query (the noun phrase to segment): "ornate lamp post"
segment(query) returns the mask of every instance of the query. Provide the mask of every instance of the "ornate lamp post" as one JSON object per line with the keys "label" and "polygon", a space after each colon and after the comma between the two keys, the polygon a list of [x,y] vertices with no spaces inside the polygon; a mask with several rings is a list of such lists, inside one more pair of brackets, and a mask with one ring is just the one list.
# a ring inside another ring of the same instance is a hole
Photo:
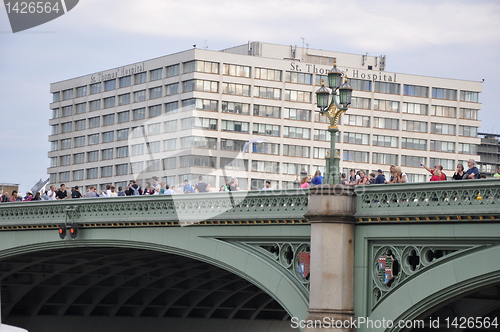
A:
{"label": "ornate lamp post", "polygon": [[[324,86],[324,79],[320,88],[316,91],[317,105],[319,109],[319,114],[327,116],[330,120],[330,126],[327,128],[331,136],[330,155],[326,157],[326,171],[324,183],[333,184],[340,184],[341,181],[339,165],[340,157],[336,152],[335,145],[336,136],[338,132],[338,128],[337,124],[341,114],[346,112],[351,102],[353,88],[347,83],[347,76],[342,73],[336,66],[336,60],[334,60],[334,67],[328,72],[328,84],[331,91]],[[342,84],[343,77],[345,77],[344,83]],[[330,94],[332,97],[330,101]]]}

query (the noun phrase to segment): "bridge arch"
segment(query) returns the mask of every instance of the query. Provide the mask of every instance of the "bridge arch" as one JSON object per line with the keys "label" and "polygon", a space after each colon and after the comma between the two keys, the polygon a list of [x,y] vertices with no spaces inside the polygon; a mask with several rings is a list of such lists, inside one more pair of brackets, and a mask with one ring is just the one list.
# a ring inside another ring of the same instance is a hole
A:
{"label": "bridge arch", "polygon": [[[223,227],[201,226],[177,227],[98,228],[81,229],[75,242],[69,239],[59,240],[56,230],[39,230],[2,232],[0,244],[0,261],[16,255],[26,255],[42,251],[50,251],[57,255],[64,255],[65,251],[89,250],[93,248],[110,250],[109,255],[119,255],[120,249],[128,252],[157,253],[181,257],[204,264],[203,269],[213,269],[212,279],[217,279],[217,275],[235,275],[250,283],[244,284],[235,279],[231,281],[239,291],[252,290],[258,293],[241,300],[248,302],[255,297],[267,294],[268,298],[262,301],[256,311],[250,316],[253,320],[258,314],[257,310],[262,310],[274,300],[288,313],[285,320],[291,316],[303,319],[307,316],[308,302],[308,295],[297,281],[290,273],[257,251],[248,250],[247,242],[258,239],[262,242],[263,238],[275,239],[283,237],[288,241],[298,238],[307,241],[309,234],[309,225],[292,226],[294,230],[284,230],[291,226],[274,225],[266,228],[264,233],[261,227],[249,226],[231,226]],[[202,297],[190,304],[190,311],[196,309],[196,302],[203,302]],[[228,316],[237,318],[237,308],[230,312]],[[95,307],[95,303],[85,310],[88,315]],[[112,313],[116,315],[120,308],[113,308]],[[149,303],[154,302],[154,295],[148,299]],[[148,254],[138,255],[148,260]],[[154,259],[162,259],[157,254],[153,254]],[[76,299],[82,291],[73,295]],[[217,288],[211,287],[210,292],[214,292]],[[61,313],[65,312],[66,308],[60,309]],[[160,314],[166,314],[166,308]],[[2,272],[3,278],[8,277]],[[221,299],[219,305],[225,302]],[[244,303],[238,307],[244,307]],[[88,288],[82,287],[83,291]],[[211,281],[209,277],[206,282]],[[237,227],[238,231],[233,230]]]}

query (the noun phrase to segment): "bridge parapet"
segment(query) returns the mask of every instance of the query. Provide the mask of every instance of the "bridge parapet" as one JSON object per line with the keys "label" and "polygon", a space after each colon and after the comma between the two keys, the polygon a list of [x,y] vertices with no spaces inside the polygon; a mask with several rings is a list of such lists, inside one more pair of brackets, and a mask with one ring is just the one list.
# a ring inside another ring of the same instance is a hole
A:
{"label": "bridge parapet", "polygon": [[53,225],[65,222],[91,223],[95,224],[112,223],[124,223],[141,221],[170,223],[174,225],[187,225],[195,223],[232,222],[241,223],[247,221],[260,223],[279,220],[284,221],[305,221],[304,216],[307,212],[308,206],[307,190],[299,189],[295,190],[285,190],[205,193],[184,195],[170,195],[136,196],[88,199],[74,199],[50,201],[4,203],[0,204],[0,228],[23,225]]}
{"label": "bridge parapet", "polygon": [[477,180],[413,183],[364,186],[356,188],[357,199],[356,218],[359,222],[428,221],[499,220],[500,192],[500,181],[495,179],[485,179]]}

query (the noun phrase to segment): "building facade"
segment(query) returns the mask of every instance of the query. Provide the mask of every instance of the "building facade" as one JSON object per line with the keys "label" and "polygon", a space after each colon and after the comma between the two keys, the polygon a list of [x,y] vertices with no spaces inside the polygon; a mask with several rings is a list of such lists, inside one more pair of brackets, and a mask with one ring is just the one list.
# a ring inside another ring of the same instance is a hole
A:
{"label": "building facade", "polygon": [[400,165],[412,181],[428,181],[428,174],[418,163],[433,166],[440,163],[451,176],[457,163],[471,158],[478,159],[479,95],[483,85],[479,82],[385,72],[385,56],[377,57],[253,42],[220,51],[194,49],[51,84],[50,90],[53,94],[49,159],[49,172],[51,182],[83,187],[113,185],[124,186],[134,178],[143,184],[155,175],[162,178],[170,185],[181,185],[186,178],[193,184],[201,174],[215,191],[230,177],[238,177],[240,189],[259,189],[270,179],[273,188],[288,188],[294,186],[301,173],[313,174],[318,169],[324,172],[326,155],[329,148],[328,119],[318,114],[315,102],[315,93],[336,58],[338,67],[347,74],[354,89],[352,103],[347,113],[341,116],[337,141],[343,170],[360,169],[370,172],[381,169],[387,172],[391,164]]}
{"label": "building facade", "polygon": [[478,147],[478,152],[481,161],[478,165],[480,172],[484,174],[488,177],[492,177],[497,171],[500,166],[500,134],[484,133],[478,133],[479,137],[481,137],[481,143]]}

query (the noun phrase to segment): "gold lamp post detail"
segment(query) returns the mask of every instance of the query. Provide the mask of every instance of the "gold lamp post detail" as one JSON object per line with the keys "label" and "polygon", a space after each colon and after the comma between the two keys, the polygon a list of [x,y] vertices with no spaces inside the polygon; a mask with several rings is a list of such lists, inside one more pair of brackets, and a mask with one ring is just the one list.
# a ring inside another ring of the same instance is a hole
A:
{"label": "gold lamp post detail", "polygon": [[[330,152],[326,159],[325,183],[332,184],[340,184],[340,170],[339,166],[340,156],[336,153],[335,144],[336,136],[338,132],[338,121],[341,114],[346,112],[351,102],[353,88],[349,85],[347,76],[342,73],[336,66],[336,59],[333,67],[328,73],[328,80],[329,90],[324,84],[324,80],[322,80],[322,85],[316,92],[317,104],[320,114],[326,116],[330,119],[330,123],[328,130],[331,136],[330,148]],[[342,79],[345,82],[342,84]]]}

